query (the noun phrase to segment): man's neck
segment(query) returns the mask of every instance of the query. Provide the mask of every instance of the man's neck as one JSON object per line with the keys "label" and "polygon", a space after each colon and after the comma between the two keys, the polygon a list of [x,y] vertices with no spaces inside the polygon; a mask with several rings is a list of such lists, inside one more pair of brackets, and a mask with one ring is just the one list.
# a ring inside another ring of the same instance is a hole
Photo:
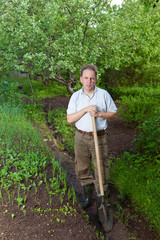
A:
{"label": "man's neck", "polygon": [[94,89],[90,91],[86,91],[84,88],[83,91],[88,97],[91,97],[93,94],[95,90],[95,87]]}

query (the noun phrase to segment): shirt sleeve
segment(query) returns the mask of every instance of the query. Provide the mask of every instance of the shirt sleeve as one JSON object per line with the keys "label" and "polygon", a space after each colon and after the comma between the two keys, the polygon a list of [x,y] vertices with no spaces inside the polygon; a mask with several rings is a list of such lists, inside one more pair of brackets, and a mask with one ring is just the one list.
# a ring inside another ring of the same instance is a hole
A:
{"label": "shirt sleeve", "polygon": [[117,112],[117,108],[110,94],[108,92],[107,96],[108,94],[107,99],[107,112]]}
{"label": "shirt sleeve", "polygon": [[77,112],[77,106],[76,101],[77,103],[76,98],[76,94],[73,94],[70,99],[67,110],[67,114],[71,114]]}

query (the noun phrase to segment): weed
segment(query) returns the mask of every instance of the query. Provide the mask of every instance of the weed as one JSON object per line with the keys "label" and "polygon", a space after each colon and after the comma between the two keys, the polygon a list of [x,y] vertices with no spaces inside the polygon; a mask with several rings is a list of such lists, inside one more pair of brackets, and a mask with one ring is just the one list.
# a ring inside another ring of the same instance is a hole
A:
{"label": "weed", "polygon": [[3,212],[5,214],[9,211],[7,209]]}
{"label": "weed", "polygon": [[26,213],[25,206],[24,204],[21,208],[21,209],[23,212],[24,216],[26,216]]}

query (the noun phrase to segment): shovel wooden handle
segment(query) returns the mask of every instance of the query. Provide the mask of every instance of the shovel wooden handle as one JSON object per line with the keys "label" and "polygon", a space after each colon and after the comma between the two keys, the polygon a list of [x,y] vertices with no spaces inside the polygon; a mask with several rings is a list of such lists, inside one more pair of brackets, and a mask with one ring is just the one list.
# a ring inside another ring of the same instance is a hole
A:
{"label": "shovel wooden handle", "polygon": [[92,116],[93,133],[94,137],[95,148],[96,156],[97,166],[98,172],[99,184],[100,188],[100,192],[101,196],[104,196],[104,190],[102,180],[102,174],[100,161],[100,157],[98,143],[97,133],[96,126],[96,121],[94,116]]}

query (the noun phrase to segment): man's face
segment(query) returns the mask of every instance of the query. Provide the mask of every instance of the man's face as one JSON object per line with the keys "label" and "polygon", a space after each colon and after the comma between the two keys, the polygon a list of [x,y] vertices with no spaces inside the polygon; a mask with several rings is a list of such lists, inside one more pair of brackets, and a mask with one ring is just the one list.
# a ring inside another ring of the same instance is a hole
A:
{"label": "man's face", "polygon": [[87,69],[83,71],[83,74],[80,78],[80,80],[83,85],[84,91],[89,92],[95,91],[94,90],[97,79],[94,71],[89,69]]}

